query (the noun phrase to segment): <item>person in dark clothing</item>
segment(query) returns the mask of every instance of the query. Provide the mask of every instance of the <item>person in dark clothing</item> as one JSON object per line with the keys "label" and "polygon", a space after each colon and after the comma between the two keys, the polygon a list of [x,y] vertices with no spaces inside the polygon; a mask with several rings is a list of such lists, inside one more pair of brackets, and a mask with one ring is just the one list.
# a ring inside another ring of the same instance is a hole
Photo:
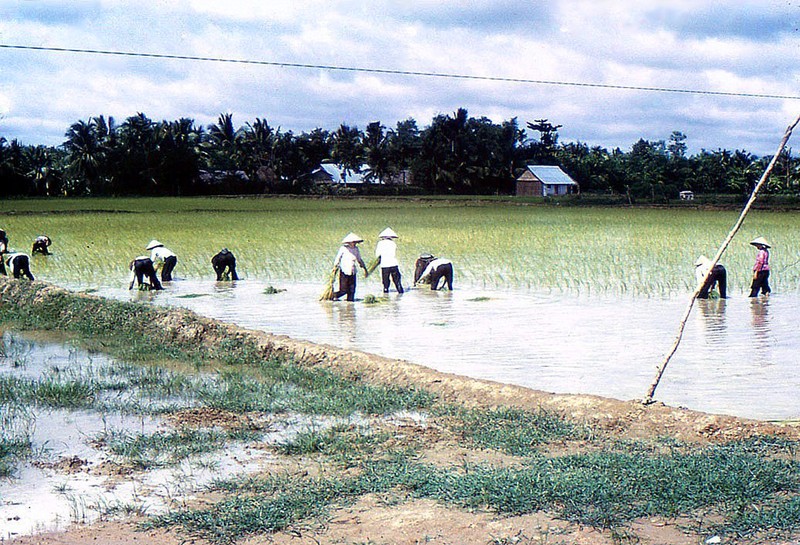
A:
{"label": "person in dark clothing", "polygon": [[[135,282],[139,287],[139,289],[163,290],[163,288],[158,279],[152,260],[147,256],[139,256],[130,263],[129,267],[131,271],[129,290],[133,289]],[[149,280],[149,284],[143,281],[146,276]]]}
{"label": "person in dark clothing", "polygon": [[7,275],[6,267],[11,270],[14,277],[18,279],[24,276],[33,282],[34,278],[30,270],[30,260],[27,254],[17,252],[15,253],[5,254],[0,261],[0,273]]}
{"label": "person in dark clothing", "polygon": [[236,270],[236,259],[233,253],[226,248],[223,248],[220,252],[213,256],[211,260],[212,266],[216,274],[217,281],[222,281],[229,275],[231,280],[239,280]]}
{"label": "person in dark clothing", "polygon": [[711,261],[705,256],[700,256],[695,263],[696,269],[696,276],[698,284],[702,283],[700,290],[697,296],[700,299],[708,299],[711,290],[718,288],[720,298],[724,299],[727,298],[727,273],[725,267],[720,264],[715,265],[711,270],[711,274],[706,279]]}
{"label": "person in dark clothing", "polygon": [[32,254],[40,253],[43,255],[50,255],[49,248],[52,242],[50,238],[44,235],[39,235],[41,236],[37,236],[33,243],[32,250]]}
{"label": "person in dark clothing", "polygon": [[5,230],[0,229],[0,256],[4,253],[8,252],[9,241]]}
{"label": "person in dark clothing", "polygon": [[430,254],[423,254],[416,261],[415,266],[414,285],[421,283],[430,283],[432,291],[439,289],[440,280],[444,278],[444,283],[451,292],[453,288],[453,266],[450,260],[443,258],[437,258]]}

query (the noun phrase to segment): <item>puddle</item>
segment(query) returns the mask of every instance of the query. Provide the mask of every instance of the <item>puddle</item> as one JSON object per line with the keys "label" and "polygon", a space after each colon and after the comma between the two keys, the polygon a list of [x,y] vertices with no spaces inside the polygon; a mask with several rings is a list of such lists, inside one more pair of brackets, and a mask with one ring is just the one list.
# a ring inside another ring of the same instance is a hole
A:
{"label": "puddle", "polygon": [[[82,410],[53,410],[34,408],[24,405],[15,421],[18,428],[24,428],[33,446],[34,455],[28,460],[17,465],[12,477],[0,480],[0,542],[18,536],[63,530],[73,523],[90,523],[102,517],[132,513],[153,515],[184,506],[215,480],[258,472],[274,460],[271,451],[250,444],[230,443],[215,451],[186,459],[175,465],[144,471],[134,471],[121,464],[123,460],[98,446],[97,439],[117,431],[128,435],[147,434],[174,429],[162,417]],[[30,339],[22,335],[6,331],[0,337],[0,374],[34,379],[53,373],[71,373],[77,376],[101,375],[105,366],[121,364],[103,355],[91,354],[69,345]],[[338,424],[363,425],[364,421],[358,417],[348,419],[284,415],[278,420],[266,414],[265,430],[255,444],[280,444],[307,430],[321,431]],[[411,419],[424,420],[424,416],[412,414],[397,414],[396,426]]]}
{"label": "puddle", "polygon": [[[189,308],[201,314],[254,329],[410,361],[442,371],[560,393],[587,393],[623,399],[642,399],[674,340],[688,297],[652,298],[585,296],[517,290],[497,291],[458,288],[452,292],[432,292],[426,289],[411,289],[401,296],[391,292],[382,304],[365,305],[362,298],[381,291],[370,279],[359,284],[356,303],[319,301],[320,285],[270,281],[286,292],[264,295],[264,283],[257,281],[226,282],[183,280],[170,283],[162,293],[130,292],[123,288],[99,288],[98,293],[107,297]],[[657,392],[656,400],[703,411],[770,420],[800,419],[800,374],[795,372],[796,354],[800,346],[795,317],[800,315],[800,294],[775,294],[769,300],[751,300],[743,294],[734,294],[730,299],[698,301],[688,321],[681,346],[673,358]],[[185,294],[207,294],[208,297],[182,298]]]}

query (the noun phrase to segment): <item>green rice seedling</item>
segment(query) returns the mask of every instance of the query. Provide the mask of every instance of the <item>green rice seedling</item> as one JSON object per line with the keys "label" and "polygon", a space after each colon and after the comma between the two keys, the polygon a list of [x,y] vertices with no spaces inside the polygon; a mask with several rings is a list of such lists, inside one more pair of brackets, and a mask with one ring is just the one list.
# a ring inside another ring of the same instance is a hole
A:
{"label": "green rice seedling", "polygon": [[286,291],[286,289],[282,289],[276,288],[270,285],[266,287],[262,292],[266,295],[272,295],[284,292]]}
{"label": "green rice seedling", "polygon": [[[126,284],[128,263],[155,234],[179,255],[178,277],[213,279],[207,259],[232,240],[242,241],[236,252],[238,264],[248,278],[268,282],[324,282],[333,252],[344,233],[354,229],[361,233],[376,233],[390,220],[401,235],[399,250],[402,270],[412,270],[415,257],[428,251],[455,261],[460,284],[492,289],[506,286],[547,292],[602,293],[639,297],[659,297],[693,290],[693,263],[698,254],[712,255],[736,219],[736,211],[580,207],[510,206],[503,202],[440,201],[358,200],[358,221],[352,221],[355,201],[306,199],[161,199],[33,200],[17,200],[0,202],[0,211],[17,212],[6,217],[12,247],[26,245],[44,226],[54,237],[53,256],[33,259],[34,274],[50,281],[80,288]],[[745,240],[757,233],[767,236],[773,244],[774,283],[776,289],[785,292],[800,290],[800,252],[792,242],[800,237],[799,212],[757,211],[724,256],[731,286],[747,285],[753,254]],[[70,214],[48,213],[69,208]]]}

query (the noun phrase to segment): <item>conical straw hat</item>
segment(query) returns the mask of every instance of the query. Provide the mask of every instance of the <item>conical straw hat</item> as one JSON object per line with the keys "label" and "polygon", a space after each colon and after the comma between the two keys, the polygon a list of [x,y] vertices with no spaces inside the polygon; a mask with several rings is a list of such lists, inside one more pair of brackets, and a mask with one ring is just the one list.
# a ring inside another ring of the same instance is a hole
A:
{"label": "conical straw hat", "polygon": [[379,238],[399,238],[399,237],[392,229],[387,227],[387,228],[382,231],[379,235]]}
{"label": "conical straw hat", "polygon": [[710,260],[704,255],[702,255],[697,258],[695,265],[697,267],[702,266],[706,266],[710,264]]}
{"label": "conical straw hat", "polygon": [[363,239],[354,233],[351,232],[342,239],[342,243],[358,243],[363,242]]}
{"label": "conical straw hat", "polygon": [[159,240],[154,239],[149,242],[150,243],[146,246],[146,250],[151,250],[157,247],[160,247],[164,245],[158,241]]}
{"label": "conical straw hat", "polygon": [[768,248],[772,247],[771,246],[763,237],[757,237],[757,238],[751,241],[750,244],[756,246],[764,246]]}

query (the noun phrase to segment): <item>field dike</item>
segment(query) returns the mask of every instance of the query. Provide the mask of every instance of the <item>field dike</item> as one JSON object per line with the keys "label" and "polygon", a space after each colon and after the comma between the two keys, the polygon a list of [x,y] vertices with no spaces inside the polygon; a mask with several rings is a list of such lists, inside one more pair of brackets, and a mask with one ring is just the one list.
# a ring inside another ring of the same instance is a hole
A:
{"label": "field dike", "polygon": [[237,353],[266,358],[280,358],[303,367],[325,369],[342,376],[370,384],[423,390],[432,393],[441,401],[479,409],[509,407],[530,411],[544,410],[556,412],[568,420],[627,439],[669,437],[679,441],[700,442],[721,442],[761,436],[778,436],[788,439],[800,439],[800,429],[793,425],[749,420],[670,407],[657,403],[646,406],[637,400],[623,401],[587,395],[561,395],[439,372],[417,364],[246,329],[206,318],[185,309],[157,307],[145,304],[111,300],[87,294],[73,292],[39,281],[31,282],[0,278],[0,319],[20,328],[61,331],[99,340],[114,345],[137,342],[160,347],[166,357],[171,348],[200,356],[235,361]]}

